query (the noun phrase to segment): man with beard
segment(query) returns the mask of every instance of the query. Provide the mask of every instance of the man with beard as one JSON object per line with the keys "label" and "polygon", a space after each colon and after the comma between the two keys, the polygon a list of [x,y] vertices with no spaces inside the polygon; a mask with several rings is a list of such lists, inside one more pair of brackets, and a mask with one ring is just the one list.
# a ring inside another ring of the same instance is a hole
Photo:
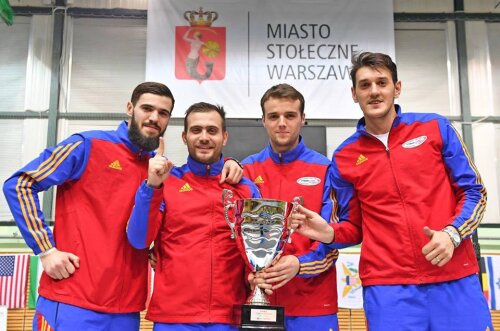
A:
{"label": "man with beard", "polygon": [[[139,329],[139,312],[144,309],[146,298],[148,249],[137,250],[130,246],[126,237],[126,225],[133,206],[135,190],[147,175],[148,161],[167,127],[174,104],[174,98],[168,87],[159,83],[145,82],[135,88],[127,105],[127,114],[131,120],[122,122],[116,131],[92,131],[75,134],[53,147],[47,148],[38,157],[16,172],[4,183],[3,190],[14,218],[27,244],[40,258],[44,271],[40,282],[39,297],[33,322],[33,330],[107,330],[134,331]],[[55,212],[55,224],[53,234],[47,224],[39,205],[38,193],[57,184],[57,206]]]}

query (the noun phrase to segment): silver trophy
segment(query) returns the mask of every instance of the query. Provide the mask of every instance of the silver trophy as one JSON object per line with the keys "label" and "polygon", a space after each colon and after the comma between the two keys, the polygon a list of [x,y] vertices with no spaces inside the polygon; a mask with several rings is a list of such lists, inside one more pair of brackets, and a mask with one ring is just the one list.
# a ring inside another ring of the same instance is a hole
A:
{"label": "silver trophy", "polygon": [[[276,256],[283,251],[285,243],[290,241],[291,232],[287,226],[288,215],[294,211],[302,201],[302,197],[296,197],[292,203],[280,200],[264,199],[245,199],[231,200],[233,191],[225,189],[222,195],[222,201],[224,206],[225,218],[231,230],[231,238],[236,239],[237,246],[248,266],[255,272],[259,271],[271,265]],[[278,323],[282,319],[279,315],[284,314],[283,307],[271,307],[269,299],[260,287],[256,286],[243,308],[242,319],[242,324],[245,324],[245,316],[254,316],[257,322],[270,323]],[[281,330],[280,326],[273,329],[269,323],[268,329]],[[259,321],[259,316],[265,319]],[[267,306],[267,310],[262,306]]]}

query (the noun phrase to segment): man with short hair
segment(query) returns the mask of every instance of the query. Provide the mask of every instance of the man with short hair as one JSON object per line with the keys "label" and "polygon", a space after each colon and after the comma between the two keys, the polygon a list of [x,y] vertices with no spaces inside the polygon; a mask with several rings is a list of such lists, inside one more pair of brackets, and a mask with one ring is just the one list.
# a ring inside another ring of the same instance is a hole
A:
{"label": "man with short hair", "polygon": [[[269,137],[269,145],[258,153],[250,156],[243,160],[245,176],[254,181],[259,188],[263,197],[267,198],[291,201],[297,196],[301,196],[305,206],[320,213],[328,221],[331,213],[331,203],[327,196],[330,190],[326,175],[330,161],[323,155],[307,147],[300,134],[301,129],[305,122],[305,101],[303,95],[293,87],[287,84],[279,84],[268,89],[261,98],[262,122]],[[274,284],[275,293],[271,296],[271,303],[285,307],[285,323],[287,331],[316,330],[338,330],[337,310],[336,273],[334,264],[339,253],[335,250],[331,251],[322,260],[317,260],[313,257],[299,258],[295,257],[317,249],[317,243],[301,235],[293,234],[291,244],[286,244],[283,255],[277,263],[258,275],[257,282],[261,284],[261,277],[269,284]],[[291,280],[284,288],[276,289]]]}
{"label": "man with short hair", "polygon": [[486,191],[479,174],[464,144],[450,122],[442,116],[429,113],[403,113],[393,100],[401,94],[401,83],[398,79],[396,65],[387,54],[365,52],[354,57],[351,71],[353,100],[359,104],[364,116],[359,122],[355,133],[340,145],[334,153],[329,173],[333,188],[332,195],[338,204],[334,209],[338,221],[327,226],[317,213],[301,208],[292,218],[297,231],[311,238],[327,243],[361,243],[360,276],[363,286],[364,306],[368,327],[371,331],[392,330],[459,330],[464,331],[493,330],[490,313],[479,283],[477,262],[470,237],[477,228],[483,216],[486,203]]}
{"label": "man with short hair", "polygon": [[246,296],[245,264],[224,217],[224,207],[222,203],[222,193],[225,188],[233,191],[235,199],[260,197],[257,187],[245,177],[237,185],[221,184],[220,179],[223,163],[222,150],[228,139],[225,123],[225,113],[222,107],[201,102],[192,105],[186,112],[182,137],[189,153],[187,163],[181,167],[172,169],[168,161],[160,156],[163,152],[162,141],[157,156],[150,161],[147,179],[137,190],[135,204],[127,230],[129,242],[137,249],[148,248],[154,239],[156,256],[155,277],[153,292],[146,318],[153,321],[155,331],[210,330],[215,331],[237,331],[238,316],[234,314],[237,307],[245,302]]}
{"label": "man with short hair", "polygon": [[[125,108],[130,121],[121,123],[116,131],[92,131],[75,134],[53,147],[48,148],[37,158],[15,173],[4,183],[3,190],[14,218],[28,246],[39,256],[44,270],[39,287],[39,297],[33,322],[33,330],[82,330],[135,331],[139,329],[139,312],[144,309],[147,292],[147,250],[136,250],[126,241],[125,228],[133,206],[135,189],[147,175],[148,161],[167,127],[174,104],[174,98],[169,88],[163,84],[152,82],[143,82],[135,88]],[[55,215],[54,235],[46,222],[39,205],[38,193],[58,185]]]}

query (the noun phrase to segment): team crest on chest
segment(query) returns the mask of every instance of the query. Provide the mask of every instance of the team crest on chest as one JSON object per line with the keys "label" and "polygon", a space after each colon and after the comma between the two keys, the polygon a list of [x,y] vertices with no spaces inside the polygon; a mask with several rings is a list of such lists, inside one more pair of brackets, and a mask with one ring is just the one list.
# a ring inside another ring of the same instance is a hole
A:
{"label": "team crest on chest", "polygon": [[112,162],[107,166],[110,168],[117,170],[122,170],[122,168],[120,164],[119,160],[116,160]]}
{"label": "team crest on chest", "polygon": [[261,175],[260,175],[256,177],[253,182],[256,184],[264,184],[264,180]]}
{"label": "team crest on chest", "polygon": [[184,192],[193,191],[193,188],[188,184],[190,183],[185,183],[179,190],[179,192]]}
{"label": "team crest on chest", "polygon": [[361,154],[360,154],[357,159],[356,162],[356,166],[357,166],[367,161],[368,159],[368,158]]}
{"label": "team crest on chest", "polygon": [[298,179],[296,181],[299,185],[308,186],[313,186],[317,185],[321,183],[321,179],[316,177],[302,177]]}
{"label": "team crest on chest", "polygon": [[409,140],[402,144],[402,147],[405,148],[409,149],[411,148],[415,148],[421,145],[427,140],[427,136],[422,136]]}

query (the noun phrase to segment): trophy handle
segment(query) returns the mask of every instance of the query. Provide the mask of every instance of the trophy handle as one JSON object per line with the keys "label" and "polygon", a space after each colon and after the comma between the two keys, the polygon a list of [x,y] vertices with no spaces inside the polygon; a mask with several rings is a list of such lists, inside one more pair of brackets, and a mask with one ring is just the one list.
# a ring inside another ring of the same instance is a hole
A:
{"label": "trophy handle", "polygon": [[222,193],[222,200],[224,207],[224,213],[225,219],[227,223],[231,230],[231,236],[230,236],[233,240],[236,236],[235,225],[236,221],[231,222],[228,211],[231,208],[235,209],[236,205],[235,203],[230,201],[229,198],[230,200],[233,196],[233,192],[232,191],[228,189],[224,189]]}
{"label": "trophy handle", "polygon": [[[304,201],[302,196],[297,196],[293,198],[292,205],[293,205],[292,210],[290,213],[291,214],[297,211],[299,205],[303,205]],[[292,235],[294,231],[294,229],[290,229],[287,242],[290,244],[292,241]]]}

